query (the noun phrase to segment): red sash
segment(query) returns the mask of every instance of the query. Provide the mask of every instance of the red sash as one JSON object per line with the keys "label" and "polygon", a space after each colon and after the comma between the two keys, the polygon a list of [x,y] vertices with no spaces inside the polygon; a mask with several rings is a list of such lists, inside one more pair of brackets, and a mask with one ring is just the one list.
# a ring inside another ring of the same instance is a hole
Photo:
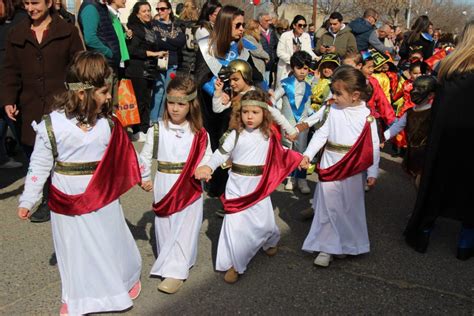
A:
{"label": "red sash", "polygon": [[208,139],[206,130],[204,128],[195,134],[188,158],[182,172],[168,193],[157,203],[153,203],[153,209],[156,215],[160,217],[164,217],[169,216],[182,210],[196,201],[202,195],[202,189],[201,182],[194,178],[194,172],[201,161],[205,153]]}
{"label": "red sash", "polygon": [[374,119],[373,116],[369,116],[359,137],[355,143],[351,148],[344,156],[344,157],[335,164],[325,169],[320,169],[320,166],[318,162],[317,169],[318,175],[321,182],[342,180],[359,173],[369,168],[373,163],[373,146],[370,125]]}
{"label": "red sash", "polygon": [[62,192],[52,185],[50,187],[48,202],[49,207],[53,212],[69,216],[86,214],[100,209],[115,200],[135,185],[141,181],[141,177],[135,149],[130,141],[126,132],[120,123],[117,118],[113,117],[114,126],[109,144],[84,193],[75,195],[69,195]]}
{"label": "red sash", "polygon": [[232,199],[226,199],[224,193],[220,198],[226,213],[231,214],[242,211],[256,204],[271,194],[292,171],[298,166],[302,159],[302,155],[297,152],[283,148],[272,128],[272,135],[271,133],[269,148],[262,177],[255,190],[250,194],[240,197]]}

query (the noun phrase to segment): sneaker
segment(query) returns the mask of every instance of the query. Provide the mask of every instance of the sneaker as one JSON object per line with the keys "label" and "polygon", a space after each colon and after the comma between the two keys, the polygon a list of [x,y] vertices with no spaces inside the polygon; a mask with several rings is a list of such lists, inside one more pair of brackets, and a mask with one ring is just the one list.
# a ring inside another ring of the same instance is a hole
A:
{"label": "sneaker", "polygon": [[224,210],[220,209],[215,212],[215,213],[218,217],[223,218],[224,218],[224,217],[226,214]]}
{"label": "sneaker", "polygon": [[228,270],[227,270],[224,276],[224,281],[227,283],[232,284],[238,281],[239,275],[237,271],[232,267]]}
{"label": "sneaker", "polygon": [[277,246],[273,247],[269,247],[268,249],[264,250],[267,256],[271,257],[275,256],[278,250]]}
{"label": "sneaker", "polygon": [[328,254],[324,252],[320,252],[318,256],[316,257],[314,261],[314,265],[322,267],[328,267],[331,261],[333,260],[332,255]]}
{"label": "sneaker", "polygon": [[292,191],[294,187],[293,179],[290,177],[287,178],[287,183],[285,185],[284,189],[290,191]]}
{"label": "sneaker", "polygon": [[8,158],[10,159],[4,163],[0,165],[0,169],[10,169],[19,168],[23,166],[23,164],[12,159],[12,158]]}
{"label": "sneaker", "polygon": [[297,182],[298,188],[301,192],[301,193],[305,194],[309,194],[311,191],[309,187],[306,179],[298,179]]}
{"label": "sneaker", "polygon": [[132,134],[132,141],[136,141],[140,143],[142,143],[146,141],[146,134],[140,131],[141,132],[139,132]]}
{"label": "sneaker", "polygon": [[66,303],[63,303],[60,308],[60,316],[68,316],[68,307]]}
{"label": "sneaker", "polygon": [[131,299],[134,300],[138,297],[141,291],[141,283],[139,279],[128,293]]}
{"label": "sneaker", "polygon": [[30,220],[31,222],[35,223],[48,222],[50,219],[50,212],[51,212],[47,204],[47,201],[43,200],[35,212],[31,215]]}

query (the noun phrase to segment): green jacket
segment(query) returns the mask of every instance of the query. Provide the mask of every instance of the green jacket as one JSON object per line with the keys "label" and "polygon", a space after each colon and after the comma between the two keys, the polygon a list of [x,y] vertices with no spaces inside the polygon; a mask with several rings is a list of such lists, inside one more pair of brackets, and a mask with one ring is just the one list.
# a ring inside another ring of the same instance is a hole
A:
{"label": "green jacket", "polygon": [[345,25],[346,26],[337,33],[333,34],[327,30],[326,31],[317,42],[317,50],[318,54],[321,54],[320,47],[323,46],[335,46],[337,55],[342,58],[346,54],[350,52],[357,52],[357,47],[356,40],[349,26]]}

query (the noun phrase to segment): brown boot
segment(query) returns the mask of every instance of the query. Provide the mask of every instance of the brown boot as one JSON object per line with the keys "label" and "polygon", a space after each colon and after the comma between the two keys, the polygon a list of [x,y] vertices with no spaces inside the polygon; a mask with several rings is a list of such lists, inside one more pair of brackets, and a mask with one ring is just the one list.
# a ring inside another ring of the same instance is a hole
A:
{"label": "brown boot", "polygon": [[275,247],[271,247],[266,250],[265,251],[265,252],[267,256],[272,257],[276,255],[278,249],[276,245]]}
{"label": "brown boot", "polygon": [[177,292],[179,290],[183,283],[183,280],[176,279],[170,278],[165,278],[160,284],[158,287],[158,290],[168,294],[173,294]]}
{"label": "brown boot", "polygon": [[238,281],[239,275],[236,270],[232,267],[228,270],[227,270],[224,276],[224,281],[227,283],[232,284]]}

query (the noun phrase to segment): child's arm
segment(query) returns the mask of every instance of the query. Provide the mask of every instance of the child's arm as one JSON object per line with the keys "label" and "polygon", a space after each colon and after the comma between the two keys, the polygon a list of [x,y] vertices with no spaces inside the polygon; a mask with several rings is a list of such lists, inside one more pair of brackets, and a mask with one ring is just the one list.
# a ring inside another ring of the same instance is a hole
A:
{"label": "child's arm", "polygon": [[146,191],[151,191],[152,187],[151,174],[151,169],[153,153],[154,138],[154,126],[151,126],[148,130],[146,136],[146,140],[144,145],[140,153],[139,158],[139,163],[142,180],[141,183],[141,187]]}
{"label": "child's arm", "polygon": [[210,138],[208,133],[207,136],[207,146],[206,151],[201,161],[197,167],[205,165],[210,159],[213,153],[212,152],[211,146],[210,143]]}
{"label": "child's arm", "polygon": [[375,181],[378,175],[379,164],[380,156],[380,144],[377,129],[377,124],[375,120],[371,123],[371,128],[373,152],[373,162],[372,166],[369,167],[367,171],[367,184],[370,188],[371,187],[375,185]]}
{"label": "child's arm", "polygon": [[[271,97],[271,101],[274,106],[277,107],[278,102],[285,94],[285,92],[283,88],[282,87],[278,87],[273,93],[273,94]],[[279,110],[281,110],[281,108],[277,108]],[[281,105],[279,106],[281,107]]]}
{"label": "child's arm", "polygon": [[268,109],[274,121],[283,128],[286,133],[291,136],[295,136],[298,134],[298,130],[289,123],[289,122],[281,112],[275,108],[269,105]]}
{"label": "child's arm", "polygon": [[310,162],[319,151],[326,143],[329,135],[329,127],[327,121],[313,134],[313,135],[311,140],[303,154],[303,156],[307,157]]}
{"label": "child's arm", "polygon": [[212,104],[213,112],[216,113],[220,113],[229,108],[231,105],[230,97],[225,93],[222,93],[218,96],[214,95],[212,99]]}
{"label": "child's arm", "polygon": [[385,139],[388,140],[392,138],[405,128],[406,124],[406,113],[404,113],[401,118],[394,122],[388,129],[384,131],[384,135],[383,133]]}
{"label": "child's arm", "polygon": [[318,111],[311,115],[305,118],[296,125],[297,130],[300,132],[315,125],[317,123],[321,121],[324,115],[327,106],[331,106],[330,105],[326,105],[326,106],[321,107]]}
{"label": "child's arm", "polygon": [[199,180],[204,180],[208,181],[211,177],[212,172],[229,159],[232,151],[234,149],[236,136],[236,131],[232,131],[224,141],[222,145],[215,151],[207,162],[203,165],[197,168],[195,172],[195,178]]}
{"label": "child's arm", "polygon": [[44,123],[43,122],[38,125],[33,127],[37,132],[34,149],[31,158],[27,175],[25,179],[24,191],[19,200],[18,214],[21,219],[26,219],[30,216],[30,211],[37,201],[41,198],[44,185],[51,173],[54,164],[54,160],[51,147]]}

